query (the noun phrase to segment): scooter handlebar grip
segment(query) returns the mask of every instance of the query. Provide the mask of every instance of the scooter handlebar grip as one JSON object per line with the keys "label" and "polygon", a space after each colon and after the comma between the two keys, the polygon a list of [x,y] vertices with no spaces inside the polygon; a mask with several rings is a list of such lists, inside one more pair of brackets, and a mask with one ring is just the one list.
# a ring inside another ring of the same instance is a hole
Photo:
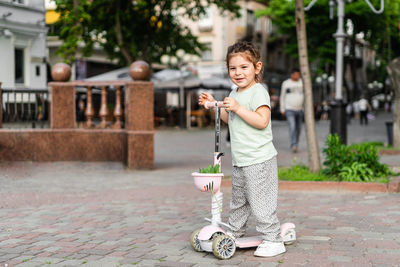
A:
{"label": "scooter handlebar grip", "polygon": [[208,109],[218,106],[216,107],[222,107],[224,106],[223,101],[217,101],[211,102],[207,101],[208,102],[205,102],[204,106],[207,110]]}

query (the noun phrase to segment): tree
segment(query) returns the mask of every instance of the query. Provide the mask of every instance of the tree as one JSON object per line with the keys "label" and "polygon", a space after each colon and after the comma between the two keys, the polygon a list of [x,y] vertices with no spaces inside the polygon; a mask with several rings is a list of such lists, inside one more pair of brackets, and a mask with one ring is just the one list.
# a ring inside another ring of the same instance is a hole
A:
{"label": "tree", "polygon": [[[352,42],[350,58],[355,55],[355,36],[360,33],[364,33],[364,38],[377,53],[377,58],[381,60],[383,70],[391,59],[400,55],[400,44],[399,31],[398,27],[400,14],[400,0],[385,0],[385,9],[383,14],[374,14],[370,9],[364,0],[354,0],[346,5],[346,19],[350,19],[354,27],[352,35],[348,38]],[[329,19],[329,0],[318,0],[314,6],[306,13],[307,35],[308,47],[313,48],[313,53],[309,55],[310,61],[318,62],[318,68],[320,72],[330,72],[334,69],[335,61],[335,51],[336,47],[333,35],[336,31],[337,25],[333,21]],[[285,1],[277,0],[271,0],[267,8],[257,12],[257,16],[269,16],[278,27],[280,33],[287,36],[286,52],[296,58],[298,57],[298,52],[296,36],[296,26],[293,17],[295,6],[295,0],[289,0]],[[377,9],[380,4],[380,0],[372,0],[372,2]],[[312,0],[308,0],[304,2],[307,4]]]}
{"label": "tree", "polygon": [[74,60],[78,48],[82,46],[82,51],[85,56],[91,55],[96,44],[101,46],[111,59],[117,59],[120,65],[128,65],[134,60],[139,58],[148,62],[159,61],[161,54],[174,54],[180,47],[188,53],[198,54],[204,47],[191,32],[189,28],[181,25],[178,20],[178,15],[188,19],[196,20],[206,12],[208,6],[214,4],[220,9],[221,13],[226,13],[235,16],[239,16],[239,6],[236,0],[229,1],[223,0],[192,1],[186,0],[137,0],[133,1],[115,0],[55,0],[60,17],[59,23],[61,27],[59,36],[64,42],[59,49],[60,54],[69,64]]}
{"label": "tree", "polygon": [[387,69],[390,75],[390,77],[392,81],[392,86],[394,90],[394,102],[395,108],[393,116],[393,145],[396,147],[400,147],[400,57],[395,59],[388,64],[388,69]]}
{"label": "tree", "polygon": [[309,163],[309,167],[311,172],[318,172],[320,169],[320,158],[318,145],[318,141],[316,133],[314,117],[312,90],[312,86],[308,58],[306,27],[304,11],[304,0],[296,0],[295,18],[296,24],[297,34],[298,50],[300,67],[303,84],[304,88],[305,98],[305,120],[307,141],[308,147]]}

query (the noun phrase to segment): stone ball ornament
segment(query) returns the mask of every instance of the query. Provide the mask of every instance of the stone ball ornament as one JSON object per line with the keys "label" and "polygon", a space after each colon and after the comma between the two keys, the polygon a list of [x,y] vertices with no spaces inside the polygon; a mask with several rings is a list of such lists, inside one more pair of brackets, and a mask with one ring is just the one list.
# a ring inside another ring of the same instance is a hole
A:
{"label": "stone ball ornament", "polygon": [[71,76],[71,69],[69,65],[64,63],[58,63],[54,65],[51,72],[51,75],[54,81],[61,82],[66,82],[70,80]]}
{"label": "stone ball ornament", "polygon": [[148,79],[150,75],[150,68],[148,63],[144,61],[140,60],[133,62],[130,66],[129,73],[133,80],[148,80]]}

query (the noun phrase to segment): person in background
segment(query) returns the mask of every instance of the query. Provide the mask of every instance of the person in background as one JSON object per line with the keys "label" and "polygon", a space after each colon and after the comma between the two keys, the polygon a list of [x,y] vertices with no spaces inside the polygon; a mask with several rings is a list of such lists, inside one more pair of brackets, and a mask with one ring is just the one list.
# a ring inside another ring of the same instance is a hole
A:
{"label": "person in background", "polygon": [[328,120],[329,114],[329,106],[326,100],[325,99],[322,103],[322,109],[321,120]]}
{"label": "person in background", "polygon": [[304,104],[304,96],[303,85],[302,81],[300,77],[300,73],[299,69],[293,69],[291,72],[290,78],[284,81],[282,84],[280,96],[280,107],[282,115],[286,116],[289,125],[290,143],[290,147],[293,153],[297,153],[299,140],[304,114],[303,110]]}
{"label": "person in background", "polygon": [[349,103],[347,103],[346,107],[347,123],[347,124],[351,124],[351,120],[353,112],[353,105],[350,101]]}
{"label": "person in background", "polygon": [[371,109],[371,107],[368,101],[365,97],[363,94],[358,102],[358,104],[360,115],[360,125],[363,125],[364,123],[365,121],[365,125],[368,125],[368,116],[367,118],[368,113]]}

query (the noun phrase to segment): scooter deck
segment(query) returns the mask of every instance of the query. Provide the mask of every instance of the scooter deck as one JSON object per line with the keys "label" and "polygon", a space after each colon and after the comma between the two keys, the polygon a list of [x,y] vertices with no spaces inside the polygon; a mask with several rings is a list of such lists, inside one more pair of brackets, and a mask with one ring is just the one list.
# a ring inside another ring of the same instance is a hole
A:
{"label": "scooter deck", "polygon": [[263,240],[262,236],[261,235],[259,236],[255,236],[247,237],[237,238],[235,242],[237,247],[242,248],[256,247],[257,246],[261,244]]}

